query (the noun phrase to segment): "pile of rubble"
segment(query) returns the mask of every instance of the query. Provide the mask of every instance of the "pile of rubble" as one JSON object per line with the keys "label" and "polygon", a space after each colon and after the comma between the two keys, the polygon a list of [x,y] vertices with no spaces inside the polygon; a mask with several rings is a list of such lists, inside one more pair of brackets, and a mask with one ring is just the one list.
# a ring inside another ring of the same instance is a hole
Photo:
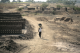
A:
{"label": "pile of rubble", "polygon": [[6,40],[4,41],[0,41],[0,52],[4,53],[15,52],[21,47],[12,40]]}
{"label": "pile of rubble", "polygon": [[70,22],[73,22],[73,19],[71,18],[65,17],[61,17],[63,18],[55,18],[55,22],[58,21]]}

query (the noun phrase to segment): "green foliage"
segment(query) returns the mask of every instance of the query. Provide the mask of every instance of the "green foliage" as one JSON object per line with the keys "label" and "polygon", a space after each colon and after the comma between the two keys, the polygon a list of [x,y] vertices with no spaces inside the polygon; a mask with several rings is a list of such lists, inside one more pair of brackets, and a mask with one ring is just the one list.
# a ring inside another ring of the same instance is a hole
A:
{"label": "green foliage", "polygon": [[60,0],[57,2],[61,3],[64,1]]}
{"label": "green foliage", "polygon": [[17,0],[17,2],[21,2],[21,0]]}
{"label": "green foliage", "polygon": [[80,7],[74,7],[74,9],[80,11]]}
{"label": "green foliage", "polygon": [[61,5],[57,5],[57,8],[61,8],[62,6]]}
{"label": "green foliage", "polygon": [[48,5],[49,4],[43,3],[41,6],[41,7],[46,8]]}
{"label": "green foliage", "polygon": [[70,5],[71,4],[75,5],[75,4],[77,0],[47,0],[48,3],[64,3]]}
{"label": "green foliage", "polygon": [[58,1],[56,0],[48,0],[46,1],[50,3],[53,2],[54,3]]}
{"label": "green foliage", "polygon": [[68,5],[64,7],[68,7],[73,8],[76,10],[80,11],[80,7],[73,6]]}
{"label": "green foliage", "polygon": [[61,3],[65,1],[63,0],[47,0],[47,2],[52,3]]}
{"label": "green foliage", "polygon": [[75,5],[75,1],[65,1],[64,4],[69,5]]}
{"label": "green foliage", "polygon": [[28,2],[34,2],[34,0],[28,0]]}
{"label": "green foliage", "polygon": [[20,11],[24,8],[19,8],[16,10]]}
{"label": "green foliage", "polygon": [[8,0],[1,0],[2,3],[11,2]]}

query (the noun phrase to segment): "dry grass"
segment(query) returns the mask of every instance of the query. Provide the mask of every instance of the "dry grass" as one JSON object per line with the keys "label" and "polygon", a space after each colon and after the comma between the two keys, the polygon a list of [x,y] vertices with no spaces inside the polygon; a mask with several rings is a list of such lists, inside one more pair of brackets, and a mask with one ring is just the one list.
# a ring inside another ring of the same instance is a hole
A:
{"label": "dry grass", "polygon": [[17,4],[13,4],[9,3],[11,4],[7,3],[1,3],[0,5],[0,9],[5,9],[3,8],[9,9],[18,7],[17,6]]}
{"label": "dry grass", "polygon": [[[65,6],[61,3],[46,3],[49,5],[47,6],[48,8],[53,7],[57,7],[57,5]],[[33,7],[40,6],[44,3],[31,3],[30,6],[27,7]]]}
{"label": "dry grass", "polygon": [[6,3],[0,3],[0,13],[1,13],[5,10],[15,8],[19,7],[18,6],[18,4]]}

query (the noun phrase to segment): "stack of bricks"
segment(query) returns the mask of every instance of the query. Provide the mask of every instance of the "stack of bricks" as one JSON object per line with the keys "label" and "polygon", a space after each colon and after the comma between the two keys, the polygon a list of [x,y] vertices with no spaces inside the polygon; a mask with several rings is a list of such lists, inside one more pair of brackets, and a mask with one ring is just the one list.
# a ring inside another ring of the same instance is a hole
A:
{"label": "stack of bricks", "polygon": [[21,29],[22,31],[22,25],[0,25],[0,34],[21,34],[22,33]]}
{"label": "stack of bricks", "polygon": [[22,29],[25,29],[25,21],[27,20],[23,19],[22,18],[20,14],[21,13],[0,13],[0,34],[21,34],[22,33]]}

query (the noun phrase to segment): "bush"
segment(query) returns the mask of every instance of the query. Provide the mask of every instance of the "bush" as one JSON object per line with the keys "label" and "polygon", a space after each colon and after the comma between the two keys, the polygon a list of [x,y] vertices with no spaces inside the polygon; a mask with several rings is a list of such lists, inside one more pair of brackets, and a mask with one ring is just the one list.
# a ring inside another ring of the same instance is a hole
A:
{"label": "bush", "polygon": [[24,8],[19,8],[16,10],[20,11]]}
{"label": "bush", "polygon": [[57,8],[61,8],[62,6],[61,5],[57,5]]}
{"label": "bush", "polygon": [[74,7],[74,9],[80,11],[80,7]]}
{"label": "bush", "polygon": [[65,1],[64,4],[69,5],[75,5],[75,2],[73,1]]}
{"label": "bush", "polygon": [[73,6],[68,5],[64,7],[68,7],[73,8],[76,10],[80,11],[80,7]]}
{"label": "bush", "polygon": [[44,3],[40,6],[43,8],[45,8],[49,5],[45,3]]}

